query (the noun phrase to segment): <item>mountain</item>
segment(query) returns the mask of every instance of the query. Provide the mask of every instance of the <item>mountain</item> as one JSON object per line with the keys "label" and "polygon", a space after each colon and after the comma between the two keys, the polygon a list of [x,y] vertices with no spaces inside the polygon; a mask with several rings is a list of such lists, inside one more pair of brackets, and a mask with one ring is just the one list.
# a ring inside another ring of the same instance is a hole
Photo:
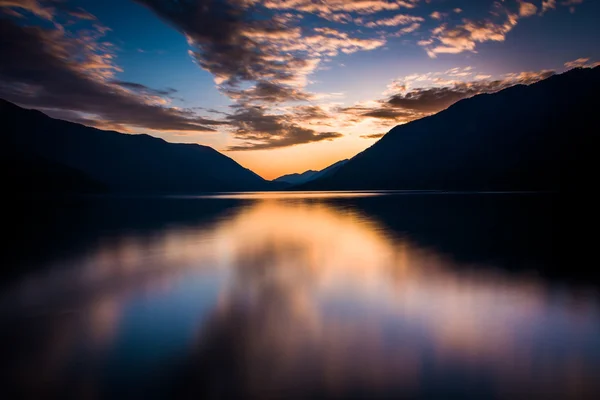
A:
{"label": "mountain", "polygon": [[299,190],[415,189],[420,190],[549,190],[556,191],[590,187],[596,180],[592,172],[596,168],[594,138],[599,131],[597,116],[598,94],[600,90],[600,66],[592,69],[576,69],[528,86],[518,85],[493,94],[484,94],[463,100],[435,115],[395,127],[376,143],[344,164],[335,173],[293,188]]}
{"label": "mountain", "polygon": [[284,175],[273,180],[273,182],[279,182],[294,185],[305,183],[313,179],[313,177],[320,171],[312,170],[308,170],[302,173],[296,173]]}
{"label": "mountain", "polygon": [[106,192],[109,187],[87,176],[80,171],[61,164],[50,161],[41,157],[23,154],[18,155],[13,154],[10,156],[0,157],[0,179],[4,188],[14,192],[25,193],[37,192],[46,193],[63,193],[68,192],[83,193]]}
{"label": "mountain", "polygon": [[1,168],[0,177],[5,187],[19,191],[36,192],[56,191],[83,192],[111,191],[126,192],[185,192],[269,190],[272,184],[212,148],[195,144],[175,144],[144,134],[133,135],[101,130],[74,123],[53,119],[38,111],[25,109],[0,99],[0,115],[3,128],[0,132],[0,164]]}
{"label": "mountain", "polygon": [[286,183],[292,185],[297,185],[309,182],[313,180],[329,176],[339,169],[343,165],[349,160],[345,159],[337,162],[319,171],[311,170],[306,171],[300,174],[298,173],[284,175],[280,177],[273,180],[275,182]]}

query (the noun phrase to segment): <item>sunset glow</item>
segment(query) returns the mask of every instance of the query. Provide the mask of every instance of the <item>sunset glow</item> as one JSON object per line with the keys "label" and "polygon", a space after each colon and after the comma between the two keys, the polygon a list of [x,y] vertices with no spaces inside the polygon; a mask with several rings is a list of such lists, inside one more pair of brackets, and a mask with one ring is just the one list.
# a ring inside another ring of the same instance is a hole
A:
{"label": "sunset glow", "polygon": [[497,91],[516,84],[529,84],[571,68],[596,65],[600,60],[600,34],[596,26],[600,3],[592,0],[526,1],[325,0],[318,2],[307,0],[207,0],[174,2],[162,0],[107,1],[0,0],[1,33],[2,37],[0,79],[2,97],[23,107],[39,109],[51,116],[97,127],[131,133],[148,133],[171,142],[196,143],[213,147],[269,180],[288,173],[322,168],[363,151],[392,127],[433,114],[468,96]]}

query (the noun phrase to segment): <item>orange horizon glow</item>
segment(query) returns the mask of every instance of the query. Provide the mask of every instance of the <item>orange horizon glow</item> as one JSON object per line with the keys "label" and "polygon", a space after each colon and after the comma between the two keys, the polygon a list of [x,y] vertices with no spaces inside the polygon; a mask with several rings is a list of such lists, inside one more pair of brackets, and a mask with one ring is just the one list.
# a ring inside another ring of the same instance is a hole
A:
{"label": "orange horizon glow", "polygon": [[[157,131],[150,134],[161,138],[171,143],[180,143],[197,144],[211,147],[226,156],[231,158],[243,167],[251,170],[266,180],[272,180],[284,175],[296,173],[302,173],[309,170],[321,170],[339,161],[351,158],[373,145],[380,138],[364,138],[360,136],[379,131],[367,122],[343,129],[344,136],[336,140],[315,142],[284,147],[260,150],[230,151],[226,148],[232,143],[228,138],[212,133],[202,134],[200,138],[196,135],[175,135]],[[385,132],[389,131],[392,127],[384,128]],[[135,133],[145,133],[140,130]]]}
{"label": "orange horizon glow", "polygon": [[321,170],[341,160],[351,158],[371,145],[375,140],[359,139],[355,140],[343,138],[335,142],[322,142],[269,150],[222,152],[233,159],[244,167],[248,168],[265,179],[272,180],[284,175],[295,173],[302,173],[308,170]]}

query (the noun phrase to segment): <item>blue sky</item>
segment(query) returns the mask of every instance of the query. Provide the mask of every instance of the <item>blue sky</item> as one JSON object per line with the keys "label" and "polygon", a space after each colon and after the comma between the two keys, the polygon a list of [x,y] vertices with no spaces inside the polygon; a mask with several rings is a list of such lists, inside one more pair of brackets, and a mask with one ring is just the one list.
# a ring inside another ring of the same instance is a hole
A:
{"label": "blue sky", "polygon": [[1,41],[0,96],[26,107],[40,109],[54,117],[129,133],[148,133],[173,142],[198,143],[214,147],[267,178],[322,167],[362,151],[394,126],[435,113],[463,98],[500,89],[519,83],[527,84],[574,67],[595,65],[600,59],[599,1],[589,0],[352,0],[135,0],[0,0]]}

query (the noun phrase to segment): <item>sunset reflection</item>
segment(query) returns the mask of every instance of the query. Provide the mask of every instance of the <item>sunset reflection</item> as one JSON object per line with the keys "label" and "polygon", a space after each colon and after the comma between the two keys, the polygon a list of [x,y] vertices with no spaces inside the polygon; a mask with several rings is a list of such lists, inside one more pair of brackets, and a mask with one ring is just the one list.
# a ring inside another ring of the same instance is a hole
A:
{"label": "sunset reflection", "polygon": [[[113,232],[72,257],[15,283],[0,300],[0,319],[33,333],[21,339],[23,346],[37,342],[38,351],[28,353],[14,377],[16,384],[34,382],[33,389],[100,391],[120,380],[123,374],[141,376],[158,373],[168,377],[171,368],[183,368],[187,379],[168,384],[179,390],[200,395],[272,397],[289,394],[343,396],[365,393],[416,395],[462,392],[455,382],[486,382],[476,394],[509,397],[526,393],[537,395],[590,395],[600,393],[593,374],[600,365],[600,301],[596,291],[581,292],[567,286],[558,287],[529,273],[508,273],[491,265],[466,265],[385,226],[351,202],[341,203],[324,199],[268,196],[255,200],[247,199],[227,213],[194,225],[173,225],[154,230]],[[86,377],[86,388],[71,385]]]}

